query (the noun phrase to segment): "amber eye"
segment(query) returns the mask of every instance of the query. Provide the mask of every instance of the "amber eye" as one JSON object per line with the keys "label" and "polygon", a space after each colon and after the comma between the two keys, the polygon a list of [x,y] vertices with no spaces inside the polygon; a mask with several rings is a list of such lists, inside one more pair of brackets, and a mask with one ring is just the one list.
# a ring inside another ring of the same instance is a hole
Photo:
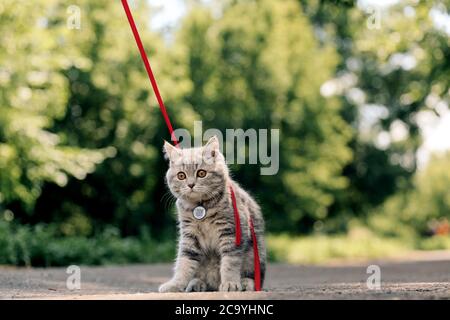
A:
{"label": "amber eye", "polygon": [[186,179],[186,174],[183,172],[178,172],[177,174],[177,178],[180,180],[182,180]]}
{"label": "amber eye", "polygon": [[199,178],[204,178],[206,175],[206,171],[204,170],[198,170],[197,175]]}

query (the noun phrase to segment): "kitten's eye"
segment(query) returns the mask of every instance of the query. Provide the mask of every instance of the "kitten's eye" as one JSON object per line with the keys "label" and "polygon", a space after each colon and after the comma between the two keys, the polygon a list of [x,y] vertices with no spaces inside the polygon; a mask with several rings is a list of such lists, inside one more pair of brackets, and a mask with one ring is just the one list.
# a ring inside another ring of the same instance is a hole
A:
{"label": "kitten's eye", "polygon": [[186,179],[186,174],[183,172],[178,172],[177,174],[177,178],[180,180],[182,180]]}
{"label": "kitten's eye", "polygon": [[204,170],[200,170],[197,172],[197,176],[200,178],[204,178],[206,175],[206,171]]}

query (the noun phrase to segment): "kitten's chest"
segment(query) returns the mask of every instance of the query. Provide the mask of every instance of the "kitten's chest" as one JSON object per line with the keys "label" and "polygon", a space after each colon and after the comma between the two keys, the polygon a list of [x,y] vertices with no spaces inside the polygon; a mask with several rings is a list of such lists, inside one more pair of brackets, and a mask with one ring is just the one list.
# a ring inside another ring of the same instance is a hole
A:
{"label": "kitten's chest", "polygon": [[206,218],[200,220],[196,219],[193,212],[195,208],[194,206],[180,203],[177,203],[181,218],[182,227],[185,228],[188,233],[194,235],[196,239],[196,244],[200,250],[207,254],[217,254],[220,246],[219,241],[219,226],[216,222],[216,216],[220,209],[216,207],[208,208],[206,212]]}
{"label": "kitten's chest", "polygon": [[201,222],[198,224],[199,240],[202,251],[203,250],[206,252],[210,252],[208,251],[214,252],[218,251],[219,245],[219,238],[218,233],[215,226],[211,223],[205,221],[205,222],[201,223]]}
{"label": "kitten's chest", "polygon": [[196,221],[191,227],[191,231],[196,237],[198,241],[199,249],[206,253],[217,253],[219,248],[219,237],[216,228],[213,224],[206,220],[207,221]]}

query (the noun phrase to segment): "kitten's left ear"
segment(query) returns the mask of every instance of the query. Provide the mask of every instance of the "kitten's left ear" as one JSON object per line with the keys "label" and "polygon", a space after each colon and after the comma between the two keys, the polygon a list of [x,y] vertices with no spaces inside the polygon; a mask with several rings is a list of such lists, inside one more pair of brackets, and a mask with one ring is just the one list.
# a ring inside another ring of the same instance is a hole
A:
{"label": "kitten's left ear", "polygon": [[220,150],[220,146],[219,141],[216,135],[214,135],[214,136],[210,138],[208,142],[204,145],[203,150],[204,148],[204,155],[206,158],[210,158],[215,159],[217,156]]}
{"label": "kitten's left ear", "polygon": [[165,158],[171,160],[169,161],[174,161],[178,158],[177,157],[181,156],[181,151],[176,147],[172,145],[168,142],[164,140],[164,145],[163,149],[165,157]]}

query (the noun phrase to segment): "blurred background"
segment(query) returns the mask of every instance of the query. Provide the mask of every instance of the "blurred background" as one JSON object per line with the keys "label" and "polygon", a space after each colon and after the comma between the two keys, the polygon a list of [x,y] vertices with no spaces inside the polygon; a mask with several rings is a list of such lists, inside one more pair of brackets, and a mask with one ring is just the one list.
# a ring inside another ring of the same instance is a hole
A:
{"label": "blurred background", "polygon": [[[257,165],[233,165],[234,177],[260,201],[266,220],[270,259],[295,263],[321,263],[337,258],[373,258],[401,255],[417,250],[450,249],[450,90],[450,1],[420,1],[228,0],[224,1],[130,0],[130,4],[174,126],[192,129],[194,121],[203,120],[203,128],[280,128],[280,170],[276,176],[261,176]],[[163,180],[167,166],[161,152],[163,140],[169,138],[120,1],[55,0],[23,1],[5,0],[0,5],[0,264],[39,266],[170,261],[175,257],[176,225],[173,203]]]}

